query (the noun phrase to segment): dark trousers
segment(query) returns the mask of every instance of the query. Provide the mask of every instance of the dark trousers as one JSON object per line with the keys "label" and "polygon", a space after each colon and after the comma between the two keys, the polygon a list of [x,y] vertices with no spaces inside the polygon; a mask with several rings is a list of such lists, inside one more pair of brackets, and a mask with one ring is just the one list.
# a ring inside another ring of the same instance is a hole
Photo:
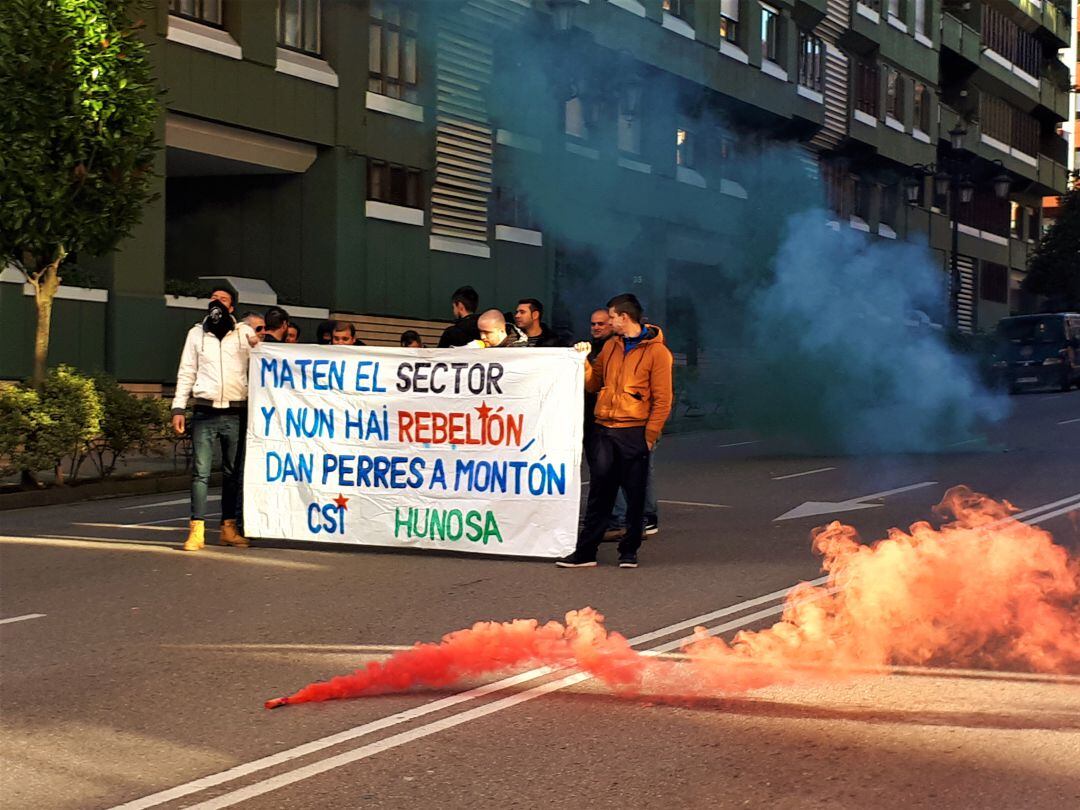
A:
{"label": "dark trousers", "polygon": [[612,428],[595,425],[588,456],[590,464],[590,484],[584,523],[578,535],[577,548],[578,555],[594,560],[608,524],[620,487],[625,491],[627,503],[627,530],[618,547],[619,555],[636,553],[641,543],[644,507],[648,476],[649,456],[644,427]]}
{"label": "dark trousers", "polygon": [[224,409],[218,412],[202,408],[195,408],[192,419],[193,471],[191,493],[191,520],[204,520],[215,444],[219,445],[221,450],[222,482],[222,520],[241,518],[241,487],[243,471],[246,413],[237,409]]}

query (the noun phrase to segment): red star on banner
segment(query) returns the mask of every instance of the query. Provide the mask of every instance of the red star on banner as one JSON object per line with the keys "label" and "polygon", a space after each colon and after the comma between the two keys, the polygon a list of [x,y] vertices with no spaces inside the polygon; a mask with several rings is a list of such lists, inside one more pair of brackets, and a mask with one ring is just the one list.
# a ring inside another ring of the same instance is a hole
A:
{"label": "red star on banner", "polygon": [[489,414],[493,409],[487,406],[486,407],[486,402],[482,402],[482,405],[474,409],[478,412],[480,420],[486,420]]}
{"label": "red star on banner", "polygon": [[349,499],[344,497],[339,493],[339,496],[332,501],[341,509],[347,511],[347,507],[346,505]]}

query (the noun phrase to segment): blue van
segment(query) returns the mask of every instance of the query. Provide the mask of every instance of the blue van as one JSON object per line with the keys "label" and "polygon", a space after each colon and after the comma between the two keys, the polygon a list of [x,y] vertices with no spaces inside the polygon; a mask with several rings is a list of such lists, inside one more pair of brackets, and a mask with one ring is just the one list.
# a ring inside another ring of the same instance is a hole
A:
{"label": "blue van", "polygon": [[1011,393],[1026,389],[1049,388],[1067,391],[1074,385],[1080,385],[1080,313],[1053,313],[1003,318],[997,325],[998,346],[995,356],[994,368]]}

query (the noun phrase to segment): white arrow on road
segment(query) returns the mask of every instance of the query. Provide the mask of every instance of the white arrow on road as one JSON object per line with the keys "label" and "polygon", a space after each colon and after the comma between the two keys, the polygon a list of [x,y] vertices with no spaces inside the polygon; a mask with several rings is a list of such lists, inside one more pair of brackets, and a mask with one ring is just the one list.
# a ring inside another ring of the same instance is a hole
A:
{"label": "white arrow on road", "polygon": [[838,502],[822,502],[814,501],[806,502],[774,519],[774,522],[799,518],[829,514],[839,512],[881,507],[882,503],[865,503],[865,501],[883,498],[889,496],[938,484],[934,481],[928,481],[902,487],[874,493]]}

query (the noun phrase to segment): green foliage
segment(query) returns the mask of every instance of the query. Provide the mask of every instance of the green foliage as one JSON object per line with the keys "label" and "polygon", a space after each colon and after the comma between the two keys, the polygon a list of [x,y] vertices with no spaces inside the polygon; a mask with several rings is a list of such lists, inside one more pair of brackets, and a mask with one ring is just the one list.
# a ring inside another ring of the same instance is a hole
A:
{"label": "green foliage", "polygon": [[70,458],[68,476],[74,480],[85,460],[90,459],[100,476],[107,477],[113,473],[120,459],[134,451],[148,451],[153,443],[168,434],[170,415],[167,401],[157,398],[139,398],[121,387],[114,378],[107,375],[84,376],[69,367],[62,366],[50,370],[40,391],[27,385],[12,385],[0,389],[0,474],[51,469],[56,471],[58,483],[63,483],[64,475],[61,462]]}
{"label": "green foliage", "polygon": [[128,0],[4,0],[0,24],[0,265],[9,261],[30,273],[73,251],[96,255],[107,253],[133,228],[149,200],[159,112],[158,93],[152,74],[146,45],[137,37],[140,23],[132,24],[127,16]]}
{"label": "green foliage", "polygon": [[1080,310],[1080,173],[1074,172],[1070,189],[1061,198],[1059,216],[1054,224],[1042,238],[1029,260],[1028,273],[1023,283],[1024,291],[1047,297],[1047,310]]}
{"label": "green foliage", "polygon": [[27,438],[35,435],[40,420],[39,407],[40,396],[36,390],[17,385],[0,387],[0,474],[7,475],[25,468],[26,464]]}
{"label": "green foliage", "polygon": [[175,296],[185,296],[201,298],[208,298],[210,294],[212,284],[204,281],[167,278],[165,281],[165,294]]}
{"label": "green foliage", "polygon": [[102,416],[102,402],[92,379],[67,366],[51,368],[40,390],[19,386],[6,389],[0,399],[0,429],[6,437],[0,445],[0,449],[10,469],[33,471],[55,469],[58,483],[63,483],[62,461],[65,457],[77,455],[85,444],[98,434]]}
{"label": "green foliage", "polygon": [[159,398],[139,398],[125,389],[111,376],[103,374],[93,376],[93,382],[103,406],[99,435],[86,444],[85,456],[89,456],[101,477],[107,477],[113,473],[119,460],[133,450],[146,451],[154,441],[165,435],[171,418],[168,403]]}

